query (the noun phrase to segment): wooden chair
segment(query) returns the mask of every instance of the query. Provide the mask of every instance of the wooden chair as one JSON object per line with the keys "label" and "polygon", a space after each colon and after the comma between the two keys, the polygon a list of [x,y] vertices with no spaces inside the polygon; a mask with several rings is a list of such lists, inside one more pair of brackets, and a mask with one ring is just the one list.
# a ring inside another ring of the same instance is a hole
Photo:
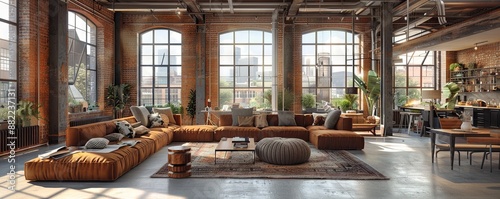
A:
{"label": "wooden chair", "polygon": [[[467,151],[467,156],[470,160],[469,163],[472,164],[472,156],[468,154],[470,153],[468,152],[479,152],[479,151],[483,152],[488,149],[490,148],[485,145],[486,144],[478,144],[472,143],[465,139],[461,140],[457,139],[456,142],[455,146],[455,150],[458,154],[459,166],[461,162],[460,155],[460,151]],[[459,118],[455,118],[452,117],[448,118],[439,118],[439,122],[441,127],[441,129],[460,129],[460,127],[462,122]],[[448,141],[448,140],[441,139],[444,137],[442,135],[438,140],[446,143],[436,143],[436,148],[435,155],[436,159],[437,157],[438,152],[443,151],[449,151],[450,147]],[[500,146],[496,146],[494,145],[491,149],[495,151],[500,150]]]}
{"label": "wooden chair", "polygon": [[[485,157],[486,159],[487,154],[489,154],[490,164],[490,172],[492,172],[492,153],[495,152],[500,152],[500,131],[494,131],[492,130],[490,135],[492,136],[490,137],[473,137],[467,138],[467,142],[473,144],[477,144],[484,145],[482,146],[486,148],[482,150],[484,152],[481,167],[481,169],[483,169],[484,163]],[[499,170],[500,168],[500,157],[499,159]]]}

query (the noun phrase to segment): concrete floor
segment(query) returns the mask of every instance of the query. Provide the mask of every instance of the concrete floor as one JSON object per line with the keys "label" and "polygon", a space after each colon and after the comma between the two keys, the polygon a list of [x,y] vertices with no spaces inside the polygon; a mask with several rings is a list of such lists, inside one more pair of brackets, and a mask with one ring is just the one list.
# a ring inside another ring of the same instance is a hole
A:
{"label": "concrete floor", "polygon": [[[7,181],[8,163],[6,157],[2,157],[0,163],[0,198],[102,198],[114,198],[118,199],[131,198],[229,198],[233,197],[244,198],[366,198],[374,199],[381,198],[387,199],[416,198],[451,198],[455,199],[460,198],[500,198],[500,171],[498,167],[498,154],[494,154],[493,173],[490,173],[488,163],[482,171],[480,165],[482,154],[475,154],[473,158],[473,164],[469,165],[465,153],[462,154],[462,165],[458,166],[457,161],[454,170],[450,170],[449,152],[441,152],[434,164],[431,163],[430,142],[428,137],[420,137],[416,134],[397,133],[390,137],[366,137],[365,149],[361,151],[350,151],[355,155],[382,173],[390,178],[390,180],[339,180],[241,179],[222,179],[218,178],[210,179],[191,178],[181,179],[153,178],[148,177],[166,162],[167,152],[167,146],[158,152],[114,182],[29,182],[24,180],[22,168],[24,162],[55,146],[41,147],[34,151],[23,154],[16,158],[19,176],[15,192],[7,190]],[[173,143],[170,145],[178,145],[183,143]]]}

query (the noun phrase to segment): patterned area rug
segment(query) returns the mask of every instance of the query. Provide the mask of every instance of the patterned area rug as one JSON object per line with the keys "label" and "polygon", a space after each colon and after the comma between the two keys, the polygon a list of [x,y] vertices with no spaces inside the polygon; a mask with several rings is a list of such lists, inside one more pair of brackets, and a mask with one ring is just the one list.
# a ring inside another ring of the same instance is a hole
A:
{"label": "patterned area rug", "polygon": [[[191,147],[192,165],[192,177],[207,178],[258,178],[301,179],[325,179],[348,180],[385,180],[389,179],[353,155],[346,151],[340,150],[319,150],[310,144],[311,152],[311,156],[308,162],[297,165],[274,165],[260,161],[258,157],[255,157],[255,164],[253,164],[253,152],[217,152],[217,164],[214,164],[214,153],[217,143],[187,143],[183,145]],[[166,164],[150,177],[154,178],[168,178],[168,166]]]}

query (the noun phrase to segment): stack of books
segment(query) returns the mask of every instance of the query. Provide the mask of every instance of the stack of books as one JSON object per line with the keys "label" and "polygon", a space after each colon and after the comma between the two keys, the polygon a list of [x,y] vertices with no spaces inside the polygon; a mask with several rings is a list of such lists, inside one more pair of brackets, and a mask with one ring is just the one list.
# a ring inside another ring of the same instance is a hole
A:
{"label": "stack of books", "polygon": [[249,139],[248,137],[233,137],[232,140],[232,142],[235,148],[246,148],[248,147]]}

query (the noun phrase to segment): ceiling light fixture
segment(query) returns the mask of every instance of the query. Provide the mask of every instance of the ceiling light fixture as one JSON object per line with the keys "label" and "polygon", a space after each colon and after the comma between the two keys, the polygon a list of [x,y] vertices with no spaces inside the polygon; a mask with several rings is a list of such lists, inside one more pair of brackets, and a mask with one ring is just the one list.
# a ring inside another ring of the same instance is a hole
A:
{"label": "ceiling light fixture", "polygon": [[482,42],[475,43],[474,46],[474,50],[477,50],[478,49],[478,45],[481,44],[488,42],[489,41],[480,41]]}
{"label": "ceiling light fixture", "polygon": [[178,8],[180,7],[177,7],[176,12],[177,15],[180,15],[181,13],[180,9]]}
{"label": "ceiling light fixture", "polygon": [[474,48],[474,50],[475,50],[479,49],[477,47],[477,43]]}

